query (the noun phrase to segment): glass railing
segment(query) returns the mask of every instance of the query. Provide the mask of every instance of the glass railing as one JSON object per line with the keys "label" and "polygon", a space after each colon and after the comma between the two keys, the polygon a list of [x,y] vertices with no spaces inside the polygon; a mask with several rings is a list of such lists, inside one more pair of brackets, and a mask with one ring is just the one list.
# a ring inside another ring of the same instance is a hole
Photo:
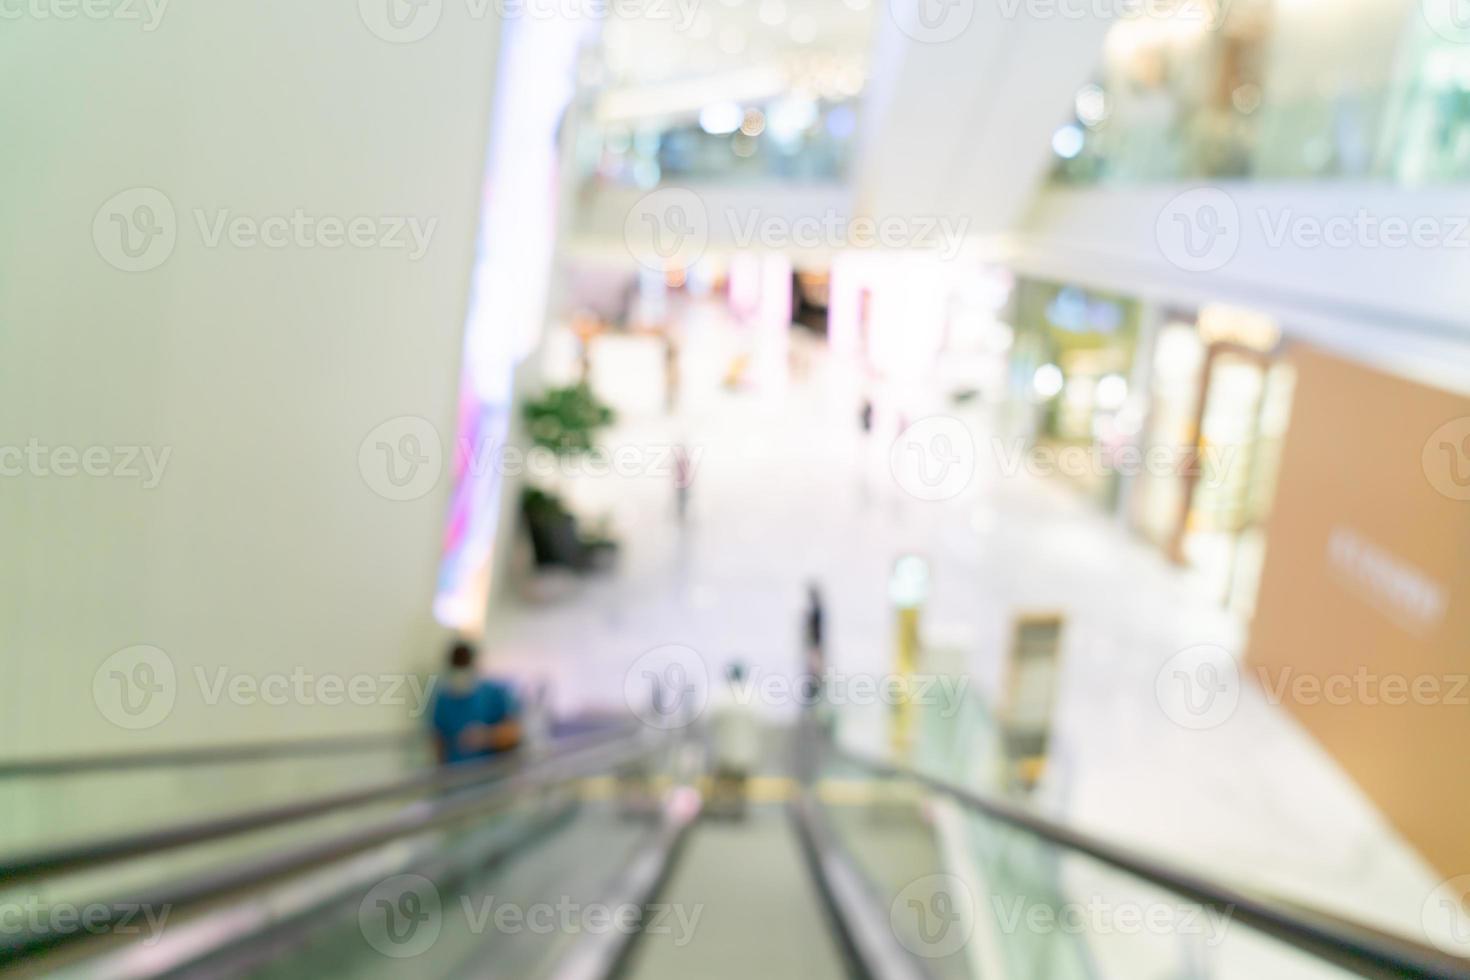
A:
{"label": "glass railing", "polygon": [[1209,18],[1185,17],[1199,5],[1161,5],[1112,25],[1096,80],[1078,91],[1073,120],[1055,133],[1053,181],[1062,185],[1218,180],[1368,180],[1408,186],[1470,180],[1470,28],[1453,3],[1410,3],[1399,0],[1368,0],[1345,22],[1330,4],[1289,4],[1276,0],[1218,3],[1208,0]]}
{"label": "glass railing", "polygon": [[70,840],[107,836],[183,819],[228,813],[255,806],[286,802],[371,781],[391,778],[424,768],[432,761],[428,736],[406,734],[400,738],[376,738],[357,745],[331,745],[329,750],[307,746],[282,754],[173,758],[166,755],[147,765],[118,765],[99,758],[98,765],[71,765],[91,760],[58,760],[54,770],[41,763],[0,771],[0,838],[11,851],[58,845]]}
{"label": "glass railing", "polygon": [[1196,861],[1150,842],[1098,836],[1072,826],[1063,786],[1074,779],[1061,745],[1051,746],[1045,764],[1051,777],[1038,783],[1028,776],[1027,765],[979,690],[968,686],[958,704],[909,706],[908,739],[874,738],[873,731],[898,721],[838,712],[833,741],[819,754],[812,794],[904,946],[936,977],[1093,978],[1320,978],[1358,976],[1470,976],[1470,960],[1449,956],[1423,932],[1393,931],[1344,909],[1305,906],[1298,898],[1281,896],[1247,867],[1234,877],[1221,877],[1219,859],[1204,853]]}
{"label": "glass railing", "polygon": [[[800,779],[763,775],[761,794],[790,800],[802,849],[793,846],[778,812],[766,806],[750,821],[711,824],[702,845],[681,843],[700,808],[698,740],[640,729],[584,741],[505,771],[448,769],[410,787],[277,825],[257,813],[232,832],[197,836],[133,858],[144,870],[105,882],[83,863],[82,874],[14,876],[0,892],[0,908],[29,910],[19,929],[0,930],[0,963],[81,976],[142,976],[184,969],[211,975],[276,977],[401,975],[407,964],[417,976],[609,976],[632,961],[642,977],[727,975],[743,944],[769,944],[812,978],[840,973],[824,921],[853,962],[899,966],[872,975],[941,978],[1324,978],[1342,976],[1470,977],[1470,960],[1185,868],[1045,817],[1030,801],[995,724],[977,698],[957,711],[902,710],[901,764],[881,750],[839,747],[815,713],[799,728]],[[634,935],[668,936],[675,927],[684,941],[664,939],[637,956]],[[799,854],[805,855],[821,889],[802,884]],[[672,908],[675,920],[646,921]]]}
{"label": "glass railing", "polygon": [[1052,180],[1059,185],[1138,184],[1193,180],[1382,180],[1400,184],[1470,178],[1470,158],[1455,145],[1438,145],[1425,133],[1421,146],[1396,131],[1390,113],[1393,103],[1385,92],[1347,94],[1293,103],[1273,103],[1247,113],[1237,108],[1207,109],[1179,106],[1154,118],[1112,119],[1089,126],[1075,121],[1058,140],[1068,155],[1055,158]]}
{"label": "glass railing", "polygon": [[858,121],[858,107],[855,99],[821,100],[792,96],[766,104],[722,107],[728,118],[637,126],[608,123],[589,126],[578,140],[577,157],[584,181],[595,186],[620,186],[649,190],[663,183],[833,183],[845,179],[853,157]]}
{"label": "glass railing", "polygon": [[[486,919],[497,894],[520,910],[552,880],[559,888],[544,901],[583,902],[579,889],[603,887],[610,870],[626,863],[629,842],[647,836],[672,788],[672,755],[665,742],[626,728],[561,739],[542,753],[409,774],[272,804],[260,802],[221,816],[177,813],[137,834],[92,835],[68,846],[12,851],[0,857],[0,906],[8,915],[0,937],[0,967],[44,962],[44,969],[80,976],[149,975],[208,960],[225,975],[249,975],[258,967],[272,976],[371,975],[399,957],[430,904],[434,909],[434,960],[458,964],[480,947],[487,932],[512,928]],[[539,941],[536,955],[555,953]]]}
{"label": "glass railing", "polygon": [[1356,976],[1470,976],[1470,961],[1447,956],[1430,946],[1188,872],[1036,816],[1028,806],[999,794],[969,792],[923,774],[834,749],[826,758],[812,790],[828,822],[859,867],[876,903],[886,910],[895,936],[930,976],[948,978],[1179,978],[1312,980]]}

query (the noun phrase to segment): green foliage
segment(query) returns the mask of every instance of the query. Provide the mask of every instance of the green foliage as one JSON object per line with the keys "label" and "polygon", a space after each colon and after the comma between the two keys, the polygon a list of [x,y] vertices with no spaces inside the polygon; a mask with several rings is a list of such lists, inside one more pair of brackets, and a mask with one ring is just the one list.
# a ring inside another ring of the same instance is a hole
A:
{"label": "green foliage", "polygon": [[592,451],[597,431],[615,422],[614,411],[597,399],[586,382],[570,386],[548,389],[540,397],[526,402],[523,411],[528,433],[536,446],[549,449],[559,454],[576,454]]}
{"label": "green foliage", "polygon": [[526,486],[522,493],[522,509],[533,520],[551,522],[561,518],[568,513],[564,504],[559,496],[532,486]]}

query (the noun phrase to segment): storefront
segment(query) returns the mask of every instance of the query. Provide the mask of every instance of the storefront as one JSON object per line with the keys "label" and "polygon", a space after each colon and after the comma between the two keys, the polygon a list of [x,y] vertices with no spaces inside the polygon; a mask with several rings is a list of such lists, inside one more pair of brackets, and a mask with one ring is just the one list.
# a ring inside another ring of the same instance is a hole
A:
{"label": "storefront", "polygon": [[1180,563],[1196,568],[1221,600],[1248,614],[1253,604],[1265,543],[1264,524],[1274,496],[1281,445],[1289,416],[1293,385],[1292,369],[1280,358],[1280,332],[1275,322],[1259,313],[1213,304],[1193,314],[1178,312],[1165,314],[1153,339],[1148,377],[1147,407],[1139,443],[1150,462],[1135,479],[1127,506],[1131,524]]}
{"label": "storefront", "polygon": [[1017,284],[1014,303],[1016,335],[1011,364],[1011,391],[1018,403],[1028,406],[1022,433],[1046,459],[1080,458],[1103,465],[1056,466],[1056,473],[1111,510],[1117,504],[1120,485],[1118,469],[1106,464],[1120,443],[1119,417],[1129,402],[1129,387],[1139,332],[1140,306],[1134,299],[1058,284],[1023,279]]}
{"label": "storefront", "polygon": [[[1264,554],[1265,533],[1293,391],[1293,373],[1281,356],[1281,331],[1271,318],[1253,311],[1215,304],[1192,310],[1151,308],[1133,298],[1036,280],[1019,281],[1014,302],[1016,333],[1009,381],[1014,404],[1022,406],[1021,431],[1033,455],[1059,462],[1047,471],[1113,511],[1175,561],[1196,571],[1212,594],[1246,615],[1252,610]],[[1060,465],[1071,457],[1087,465]]]}

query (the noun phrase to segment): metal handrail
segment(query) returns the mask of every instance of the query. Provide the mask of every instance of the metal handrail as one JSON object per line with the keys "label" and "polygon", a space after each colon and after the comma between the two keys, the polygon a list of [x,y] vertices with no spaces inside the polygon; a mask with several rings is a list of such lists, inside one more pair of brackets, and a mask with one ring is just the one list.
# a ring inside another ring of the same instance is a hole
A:
{"label": "metal handrail", "polygon": [[[427,770],[405,778],[224,816],[177,823],[166,827],[11,856],[0,856],[0,879],[10,884],[82,870],[87,870],[138,857],[255,832],[380,801],[460,788],[491,780],[516,770],[525,760],[515,755]],[[566,738],[554,751],[553,759],[568,756],[602,745],[619,732],[594,732]]]}
{"label": "metal handrail", "polygon": [[141,768],[159,768],[238,763],[297,756],[356,754],[420,742],[428,744],[427,733],[422,731],[401,732],[228,744],[219,746],[126,753],[114,753],[0,761],[0,778],[43,778]]}
{"label": "metal handrail", "polygon": [[955,785],[904,766],[834,746],[836,755],[876,775],[912,781],[950,798],[965,807],[1068,851],[1085,855],[1214,910],[1311,955],[1367,977],[1428,978],[1435,980],[1463,980],[1470,977],[1470,961],[1356,921],[1297,904],[1242,892],[1129,849],[1040,816],[1016,804]]}
{"label": "metal handrail", "polygon": [[821,893],[829,924],[846,961],[848,975],[855,978],[882,978],[886,980],[929,980],[930,971],[903,947],[889,921],[890,910],[885,903],[874,901],[873,889],[818,806],[808,786],[792,798],[789,810],[812,879]]}
{"label": "metal handrail", "polygon": [[0,966],[85,943],[108,941],[126,909],[167,908],[175,917],[180,911],[189,912],[338,861],[392,841],[448,826],[483,812],[494,810],[513,802],[521,794],[541,790],[594,775],[657,751],[658,744],[636,734],[573,755],[549,759],[498,781],[449,798],[409,808],[383,820],[342,835],[250,859],[224,869],[206,872],[181,883],[168,883],[153,893],[122,901],[96,904],[108,915],[89,917],[88,929],[58,929],[45,926],[0,936]]}

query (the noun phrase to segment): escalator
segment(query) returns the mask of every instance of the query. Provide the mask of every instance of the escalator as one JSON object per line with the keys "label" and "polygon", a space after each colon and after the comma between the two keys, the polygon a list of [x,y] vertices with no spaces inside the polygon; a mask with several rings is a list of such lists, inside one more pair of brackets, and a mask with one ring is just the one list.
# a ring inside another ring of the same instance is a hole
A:
{"label": "escalator", "polygon": [[[538,752],[437,770],[414,764],[404,746],[299,746],[270,755],[156,760],[156,766],[178,772],[269,765],[338,774],[312,791],[263,793],[253,805],[175,807],[169,819],[107,833],[104,813],[75,841],[29,837],[0,859],[0,974],[22,976],[232,978],[535,977],[650,980],[753,977],[1056,980],[1083,978],[1470,977],[1470,963],[1426,944],[1190,873],[1042,818],[1017,801],[987,796],[892,763],[848,752],[813,729],[793,733],[799,751],[751,780],[748,802],[739,815],[706,810],[704,763],[698,738],[640,729],[608,728],[566,736]],[[0,775],[0,792],[18,792],[11,782],[92,779],[96,770],[78,764],[64,772],[29,769]]]}

